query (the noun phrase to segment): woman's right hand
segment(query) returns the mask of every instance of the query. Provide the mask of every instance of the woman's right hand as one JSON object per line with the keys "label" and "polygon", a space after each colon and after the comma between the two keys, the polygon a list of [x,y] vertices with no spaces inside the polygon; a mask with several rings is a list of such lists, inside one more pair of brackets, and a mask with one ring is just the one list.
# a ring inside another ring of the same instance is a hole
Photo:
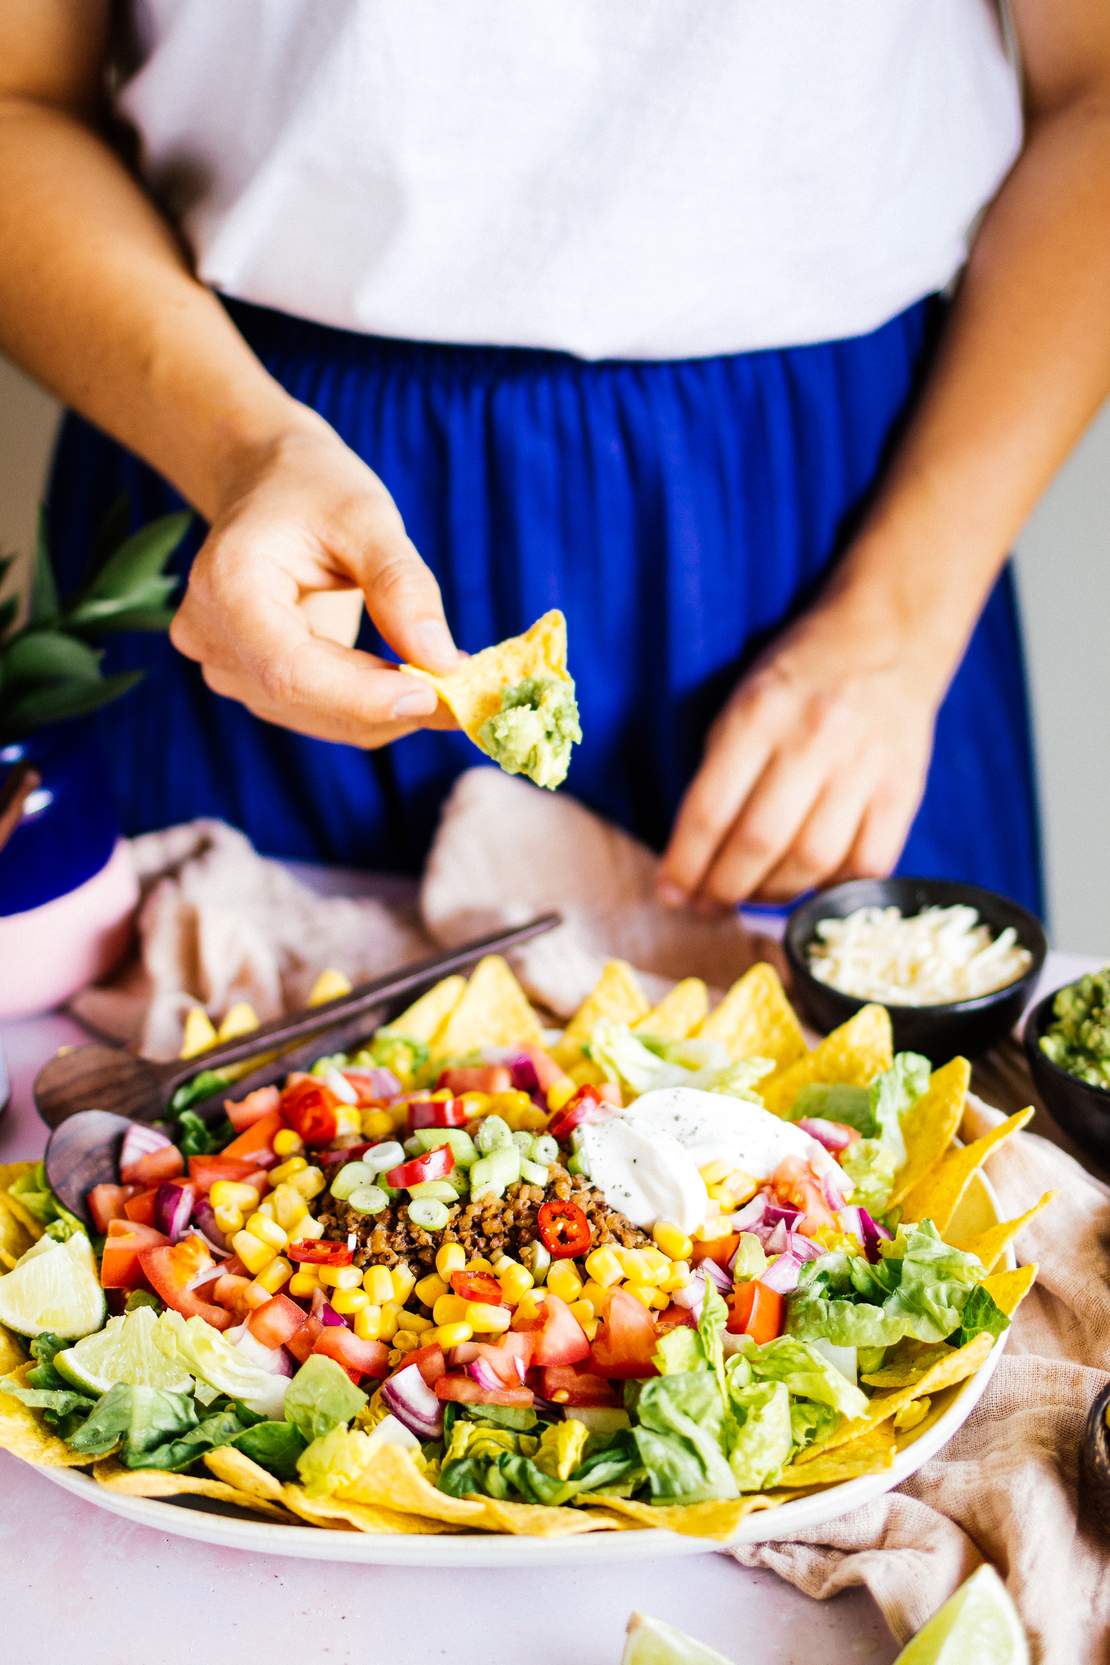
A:
{"label": "woman's right hand", "polygon": [[459,657],[444,617],[438,584],[407,536],[396,506],[382,482],[318,417],[299,410],[286,429],[232,469],[211,529],[191,568],[186,593],[170,630],[174,647],[198,663],[212,691],[237,700],[260,718],[312,736],[369,748],[381,746],[435,720],[447,722],[433,689],[382,659],[354,648],[363,602],[381,635],[403,660],[440,673],[452,669]]}

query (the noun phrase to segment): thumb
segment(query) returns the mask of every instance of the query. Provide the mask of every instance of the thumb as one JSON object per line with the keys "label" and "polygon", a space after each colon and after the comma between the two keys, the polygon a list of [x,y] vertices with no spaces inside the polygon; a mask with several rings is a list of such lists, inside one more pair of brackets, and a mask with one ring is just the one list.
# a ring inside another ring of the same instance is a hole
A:
{"label": "thumb", "polygon": [[433,672],[447,672],[455,667],[460,657],[444,615],[442,599],[437,580],[408,537],[400,515],[391,499],[375,506],[363,548],[357,576],[371,618],[385,640],[403,660]]}

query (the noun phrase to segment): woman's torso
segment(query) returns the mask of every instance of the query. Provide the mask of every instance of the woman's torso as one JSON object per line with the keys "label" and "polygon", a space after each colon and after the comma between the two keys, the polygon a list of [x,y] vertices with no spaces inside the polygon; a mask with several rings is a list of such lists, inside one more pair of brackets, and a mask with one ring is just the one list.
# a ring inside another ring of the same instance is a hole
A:
{"label": "woman's torso", "polygon": [[681,358],[862,334],[952,278],[964,260],[969,229],[1020,145],[1020,97],[990,0],[853,0],[851,7],[806,0],[386,0],[133,0],[136,66],[123,83],[118,110],[137,129],[145,175],[184,229],[203,279],[227,294],[342,327],[397,338],[561,348],[586,358]]}

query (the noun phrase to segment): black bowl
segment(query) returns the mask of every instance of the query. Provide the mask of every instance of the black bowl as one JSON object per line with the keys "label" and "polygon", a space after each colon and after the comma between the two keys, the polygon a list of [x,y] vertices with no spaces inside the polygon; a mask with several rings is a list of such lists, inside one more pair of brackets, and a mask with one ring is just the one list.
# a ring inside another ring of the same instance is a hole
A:
{"label": "black bowl", "polygon": [[1041,1051],[1040,1040],[1053,1019],[1052,1008],[1058,989],[1040,1000],[1030,1013],[1025,1026],[1024,1043],[1029,1068],[1039,1095],[1053,1118],[1087,1151],[1105,1165],[1110,1165],[1110,1090],[1086,1082],[1055,1064]]}
{"label": "black bowl", "polygon": [[1042,968],[1048,947],[1043,928],[1036,917],[1018,904],[992,891],[956,881],[904,878],[853,880],[815,893],[794,910],[786,925],[785,948],[798,998],[813,1026],[825,1031],[845,1022],[868,1001],[833,988],[815,977],[809,967],[806,950],[815,937],[819,920],[846,916],[865,906],[897,906],[908,916],[930,905],[968,904],[976,909],[981,919],[995,934],[1012,925],[1020,941],[1032,954],[1031,966],[1020,979],[998,990],[973,998],[930,1006],[888,1005],[896,1049],[921,1052],[938,1064],[957,1054],[972,1057],[989,1048],[1016,1026]]}

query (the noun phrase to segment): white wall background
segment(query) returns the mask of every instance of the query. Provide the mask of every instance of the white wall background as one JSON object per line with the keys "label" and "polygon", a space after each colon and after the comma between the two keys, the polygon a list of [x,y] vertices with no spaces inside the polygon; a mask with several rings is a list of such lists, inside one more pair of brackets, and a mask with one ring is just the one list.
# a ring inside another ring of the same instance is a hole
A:
{"label": "white wall background", "polygon": [[[1020,542],[1018,563],[1026,626],[1047,845],[1052,934],[1058,947],[1110,956],[1110,528],[1110,405],[1079,446],[1036,511]],[[56,413],[52,401],[0,359],[0,549],[29,549]]]}

